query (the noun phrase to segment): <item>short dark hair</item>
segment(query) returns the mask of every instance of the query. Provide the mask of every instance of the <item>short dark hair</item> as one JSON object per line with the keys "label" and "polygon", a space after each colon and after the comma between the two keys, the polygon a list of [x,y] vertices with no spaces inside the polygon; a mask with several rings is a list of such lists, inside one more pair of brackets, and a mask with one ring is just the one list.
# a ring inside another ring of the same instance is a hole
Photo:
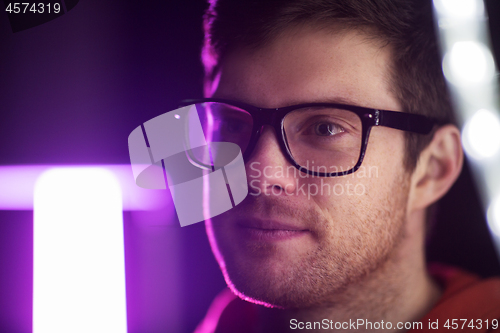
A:
{"label": "short dark hair", "polygon": [[[433,22],[431,0],[236,0],[212,0],[204,16],[205,38],[201,57],[205,67],[205,93],[209,92],[208,88],[215,76],[224,57],[233,49],[241,47],[257,48],[263,46],[288,28],[304,24],[330,25],[344,29],[368,28],[376,38],[390,45],[393,51],[390,78],[393,92],[405,112],[421,114],[435,118],[444,123],[455,123],[450,97],[442,71],[438,45]],[[405,168],[410,171],[414,170],[420,154],[432,139],[433,133],[425,136],[406,133],[406,151]]]}

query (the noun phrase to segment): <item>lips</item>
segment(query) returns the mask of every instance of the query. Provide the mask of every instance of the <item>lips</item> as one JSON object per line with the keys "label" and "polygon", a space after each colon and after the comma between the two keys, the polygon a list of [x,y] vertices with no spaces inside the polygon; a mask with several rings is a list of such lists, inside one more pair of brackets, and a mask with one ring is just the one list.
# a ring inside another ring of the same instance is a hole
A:
{"label": "lips", "polygon": [[297,231],[305,231],[309,228],[301,226],[275,220],[271,220],[254,218],[252,219],[246,219],[240,220],[236,223],[241,227],[246,228],[251,228],[267,230],[274,230]]}
{"label": "lips", "polygon": [[247,237],[257,241],[280,241],[303,236],[311,232],[305,227],[284,222],[274,220],[248,219],[238,221],[237,225],[243,233],[245,238]]}

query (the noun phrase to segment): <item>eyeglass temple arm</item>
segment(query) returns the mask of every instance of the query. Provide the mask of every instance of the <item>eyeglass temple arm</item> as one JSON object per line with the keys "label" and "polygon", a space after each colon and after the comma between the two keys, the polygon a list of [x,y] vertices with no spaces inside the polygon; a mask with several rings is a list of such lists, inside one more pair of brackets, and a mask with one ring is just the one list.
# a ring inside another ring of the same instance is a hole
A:
{"label": "eyeglass temple arm", "polygon": [[387,111],[381,111],[380,109],[378,121],[375,125],[383,126],[419,134],[429,134],[433,128],[436,123],[435,121],[427,117],[420,115],[407,113],[403,112]]}

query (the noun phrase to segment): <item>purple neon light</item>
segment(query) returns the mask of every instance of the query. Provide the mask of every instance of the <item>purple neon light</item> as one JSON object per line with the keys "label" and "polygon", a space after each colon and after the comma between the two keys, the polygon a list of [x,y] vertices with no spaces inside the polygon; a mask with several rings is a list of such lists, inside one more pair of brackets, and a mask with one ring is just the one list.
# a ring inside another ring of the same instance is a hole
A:
{"label": "purple neon light", "polygon": [[123,209],[127,211],[132,211],[136,210],[140,211],[173,209],[169,191],[142,189],[135,184],[130,165],[30,165],[8,166],[0,166],[0,210],[33,210],[33,191],[36,180],[43,172],[51,168],[58,167],[99,167],[104,168],[112,172],[118,179],[122,190],[123,200]]}

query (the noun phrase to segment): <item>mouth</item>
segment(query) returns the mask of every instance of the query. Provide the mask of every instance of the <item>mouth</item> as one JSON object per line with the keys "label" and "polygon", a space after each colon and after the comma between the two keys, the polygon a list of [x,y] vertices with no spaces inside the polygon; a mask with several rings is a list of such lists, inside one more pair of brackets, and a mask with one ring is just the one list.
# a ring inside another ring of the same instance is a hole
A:
{"label": "mouth", "polygon": [[248,220],[238,221],[237,225],[238,227],[245,237],[255,241],[266,242],[282,241],[290,239],[304,236],[310,233],[310,230],[302,226],[296,225],[274,220],[267,220],[254,219]]}

